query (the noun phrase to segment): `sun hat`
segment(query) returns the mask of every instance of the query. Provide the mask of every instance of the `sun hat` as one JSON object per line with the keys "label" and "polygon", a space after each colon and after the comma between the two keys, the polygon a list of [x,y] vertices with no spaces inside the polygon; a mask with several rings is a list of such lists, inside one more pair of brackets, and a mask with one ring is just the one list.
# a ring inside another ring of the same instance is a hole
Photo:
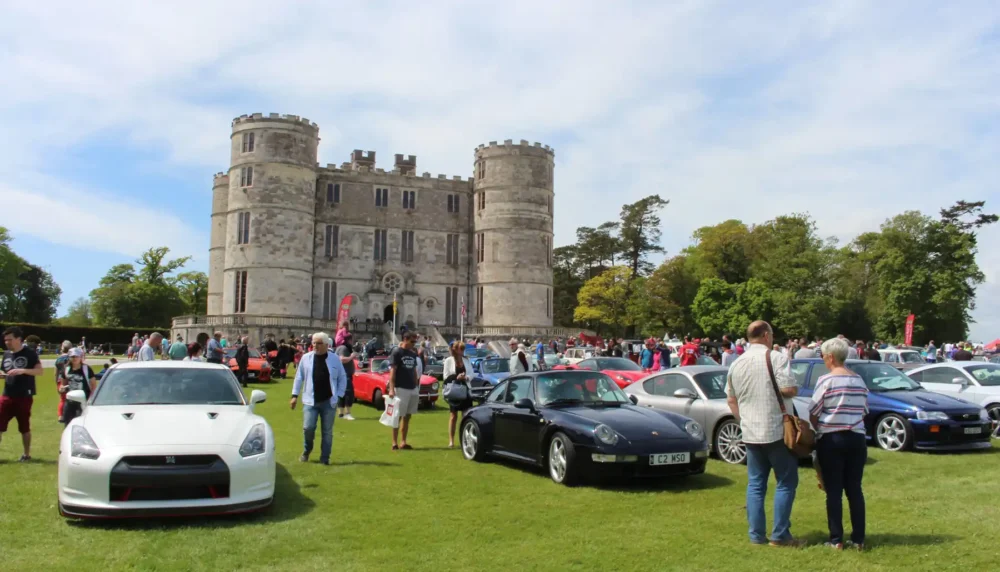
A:
{"label": "sun hat", "polygon": [[76,347],[69,349],[68,356],[71,357],[84,357],[84,352],[81,348],[77,347]]}

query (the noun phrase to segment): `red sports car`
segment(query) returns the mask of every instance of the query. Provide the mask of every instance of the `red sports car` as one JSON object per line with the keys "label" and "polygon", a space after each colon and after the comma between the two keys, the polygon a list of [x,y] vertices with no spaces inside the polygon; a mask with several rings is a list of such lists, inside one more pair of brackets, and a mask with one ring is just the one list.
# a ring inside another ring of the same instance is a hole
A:
{"label": "red sports car", "polygon": [[[379,356],[372,359],[365,370],[357,370],[353,378],[355,400],[372,403],[377,408],[384,408],[383,397],[386,393],[390,373],[391,363],[387,357]],[[423,375],[420,380],[420,406],[432,406],[437,401],[441,382],[429,375]]]}
{"label": "red sports car", "polygon": [[[257,350],[251,348],[249,351],[248,374],[249,381],[254,382],[270,382],[272,373],[270,364],[264,356]],[[238,375],[239,368],[235,359],[236,352],[236,348],[226,348],[226,353],[231,370]]]}
{"label": "red sports car", "polygon": [[574,365],[556,366],[551,369],[578,369],[594,371],[599,371],[609,376],[622,388],[649,375],[652,370],[644,369],[629,359],[612,357],[596,357],[583,360]]}

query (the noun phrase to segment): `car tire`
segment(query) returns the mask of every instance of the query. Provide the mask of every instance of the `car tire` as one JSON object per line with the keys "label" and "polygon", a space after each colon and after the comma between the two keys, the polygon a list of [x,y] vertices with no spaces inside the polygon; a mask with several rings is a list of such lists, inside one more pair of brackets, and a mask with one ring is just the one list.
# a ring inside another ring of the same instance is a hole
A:
{"label": "car tire", "polygon": [[486,456],[486,445],[481,428],[476,421],[471,419],[464,420],[459,429],[460,446],[464,457],[468,460],[480,462],[484,461]]}
{"label": "car tire", "polygon": [[1000,403],[995,403],[987,406],[986,408],[992,423],[992,437],[996,439],[1000,439]]}
{"label": "car tire", "polygon": [[880,418],[876,423],[874,429],[874,441],[881,449],[892,452],[904,451],[910,449],[913,443],[913,431],[908,421],[901,416],[893,413],[889,413]]}
{"label": "car tire", "polygon": [[372,402],[373,406],[378,409],[384,409],[384,401],[382,391],[378,388],[376,388],[373,393]]}
{"label": "car tire", "polygon": [[734,418],[724,419],[716,428],[713,440],[713,451],[720,460],[729,464],[746,464],[747,454],[746,447],[742,440],[742,433],[740,425]]}
{"label": "car tire", "polygon": [[575,448],[568,436],[561,432],[557,432],[550,440],[546,457],[546,467],[552,480],[558,484],[569,486],[575,485],[579,479],[579,468],[575,456]]}

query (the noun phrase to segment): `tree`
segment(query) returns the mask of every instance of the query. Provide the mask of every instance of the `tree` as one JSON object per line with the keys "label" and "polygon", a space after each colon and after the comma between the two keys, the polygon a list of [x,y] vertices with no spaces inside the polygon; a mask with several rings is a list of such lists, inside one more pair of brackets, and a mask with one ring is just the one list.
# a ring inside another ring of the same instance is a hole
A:
{"label": "tree", "polygon": [[169,247],[158,247],[156,248],[151,248],[142,254],[140,259],[135,262],[140,266],[138,274],[138,279],[149,284],[166,284],[166,275],[183,267],[190,259],[190,257],[184,257],[165,262],[164,261],[169,251]]}
{"label": "tree", "polygon": [[631,204],[623,206],[621,213],[620,241],[623,254],[633,277],[648,274],[652,269],[646,259],[649,254],[665,252],[660,243],[662,234],[659,211],[668,204],[668,200],[661,199],[658,195],[651,195]]}
{"label": "tree", "polygon": [[667,331],[683,335],[690,333],[698,327],[692,314],[691,307],[699,288],[699,282],[691,268],[692,264],[688,257],[682,255],[673,257],[662,264],[648,277],[642,285],[636,284],[634,297],[636,309],[635,316],[636,322],[644,333],[661,335]]}
{"label": "tree", "polygon": [[21,322],[41,324],[50,323],[55,317],[61,296],[61,289],[55,282],[50,274],[36,265],[26,264],[25,268],[19,276],[19,284],[15,291],[18,302],[18,308],[15,319]]}
{"label": "tree", "polygon": [[632,279],[632,273],[629,268],[622,266],[616,266],[586,281],[580,289],[578,295],[578,304],[574,312],[574,319],[578,322],[590,322],[606,325],[618,330],[627,323],[629,305],[628,286]]}
{"label": "tree", "polygon": [[94,325],[91,316],[91,303],[89,299],[81,297],[74,301],[70,306],[66,315],[58,320],[61,325],[68,326],[85,327]]}
{"label": "tree", "polygon": [[185,312],[191,314],[199,314],[207,311],[207,300],[208,278],[204,272],[196,271],[189,271],[177,275],[173,282],[176,287],[179,291],[180,296],[186,307]]}
{"label": "tree", "polygon": [[[169,249],[164,246],[147,250],[137,262],[141,267],[137,273],[133,264],[120,264],[113,266],[101,280],[98,288],[91,292],[93,319],[98,325],[123,327],[168,324],[173,316],[185,313],[191,304],[200,303],[204,306],[204,302],[199,300],[202,288],[196,273],[183,277],[172,278],[167,275],[182,267],[188,257],[165,262]],[[185,301],[177,281],[183,282],[191,298]]]}
{"label": "tree", "polygon": [[695,231],[692,238],[696,241],[696,245],[688,248],[686,252],[690,257],[695,273],[699,278],[716,277],[733,284],[744,282],[750,278],[751,255],[750,242],[750,229],[740,221],[731,219],[714,226],[703,227]]}
{"label": "tree", "polygon": [[574,310],[577,304],[578,293],[584,282],[580,274],[580,266],[577,256],[577,245],[554,248],[553,253],[553,323],[558,326],[569,327],[574,325]]}

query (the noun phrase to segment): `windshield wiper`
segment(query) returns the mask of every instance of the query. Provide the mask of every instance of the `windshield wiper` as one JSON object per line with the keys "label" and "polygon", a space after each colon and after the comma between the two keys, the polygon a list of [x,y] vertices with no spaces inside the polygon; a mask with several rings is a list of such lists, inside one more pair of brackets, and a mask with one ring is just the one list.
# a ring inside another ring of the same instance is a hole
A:
{"label": "windshield wiper", "polygon": [[547,406],[567,404],[579,404],[583,403],[583,400],[574,398],[561,398],[550,401],[546,404]]}

